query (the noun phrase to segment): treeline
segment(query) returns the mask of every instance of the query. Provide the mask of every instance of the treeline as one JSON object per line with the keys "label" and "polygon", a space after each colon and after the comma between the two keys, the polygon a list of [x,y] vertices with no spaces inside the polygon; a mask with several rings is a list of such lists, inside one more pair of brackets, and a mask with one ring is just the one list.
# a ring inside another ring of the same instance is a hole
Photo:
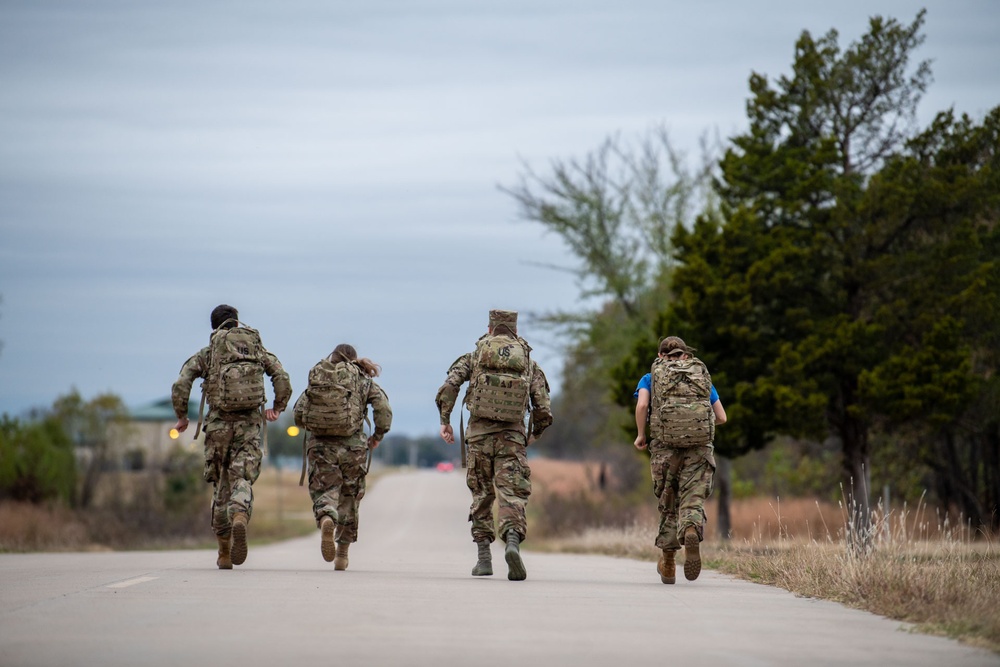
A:
{"label": "treeline", "polygon": [[550,175],[526,171],[519,185],[506,189],[520,205],[521,215],[560,235],[578,258],[583,295],[598,305],[591,312],[546,314],[540,319],[569,335],[565,389],[558,401],[557,426],[545,446],[558,453],[590,448],[600,453],[625,449],[636,382],[648,369],[662,335],[679,335],[696,348],[712,372],[731,420],[716,434],[718,453],[735,458],[780,439],[824,452],[836,450],[842,465],[838,485],[861,526],[871,517],[872,489],[888,485],[910,500],[923,493],[974,526],[1000,528],[1000,385],[997,372],[1000,329],[1000,160],[1000,106],[978,119],[943,109],[926,128],[917,125],[915,109],[932,78],[929,62],[912,60],[922,41],[923,11],[908,25],[875,16],[861,39],[842,49],[835,30],[817,39],[805,32],[797,42],[789,75],[750,75],[746,132],[704,147],[701,167],[691,170],[659,128],[631,146],[614,137],[581,160],[554,161]]}

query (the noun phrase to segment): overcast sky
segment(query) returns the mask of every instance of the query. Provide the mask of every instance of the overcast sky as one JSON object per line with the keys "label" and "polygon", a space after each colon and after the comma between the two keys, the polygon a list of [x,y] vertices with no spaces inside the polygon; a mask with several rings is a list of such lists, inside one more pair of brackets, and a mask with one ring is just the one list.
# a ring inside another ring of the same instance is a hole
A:
{"label": "overcast sky", "polygon": [[[819,36],[836,27],[843,47],[866,30],[869,15],[892,16],[907,24],[926,5],[925,43],[916,57],[933,60],[934,81],[920,108],[922,123],[949,106],[978,117],[1000,102],[1000,1],[903,0],[642,2],[414,0],[353,2],[325,0],[248,1],[2,0],[0,9],[0,411],[16,416],[76,388],[87,398],[111,390],[133,408],[166,397],[182,363],[208,341],[210,310],[219,303],[233,304],[289,370],[296,396],[303,388],[309,367],[344,341],[385,367],[381,381],[395,410],[395,433],[421,435],[438,431],[433,396],[452,360],[472,347],[493,307],[536,313],[578,307],[574,278],[536,263],[574,264],[561,242],[536,224],[518,220],[516,205],[497,185],[514,185],[524,162],[543,174],[551,159],[581,157],[614,132],[629,140],[662,122],[678,147],[693,151],[705,130],[726,137],[744,128],[748,78],[753,70],[775,77],[787,73],[802,29]],[[556,389],[562,372],[558,345],[524,321],[521,328]]]}

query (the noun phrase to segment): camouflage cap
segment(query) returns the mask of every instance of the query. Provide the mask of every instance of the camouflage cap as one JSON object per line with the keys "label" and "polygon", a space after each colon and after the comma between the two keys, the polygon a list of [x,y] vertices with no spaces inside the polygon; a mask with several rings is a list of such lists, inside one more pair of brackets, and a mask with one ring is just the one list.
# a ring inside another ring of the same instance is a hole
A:
{"label": "camouflage cap", "polygon": [[516,331],[517,327],[517,311],[499,310],[491,310],[489,313],[489,325],[492,329],[500,325],[506,325],[511,328],[512,331]]}
{"label": "camouflage cap", "polygon": [[698,351],[694,348],[687,346],[682,338],[675,336],[668,336],[661,340],[659,346],[658,353],[668,355],[677,352],[681,352],[691,354]]}

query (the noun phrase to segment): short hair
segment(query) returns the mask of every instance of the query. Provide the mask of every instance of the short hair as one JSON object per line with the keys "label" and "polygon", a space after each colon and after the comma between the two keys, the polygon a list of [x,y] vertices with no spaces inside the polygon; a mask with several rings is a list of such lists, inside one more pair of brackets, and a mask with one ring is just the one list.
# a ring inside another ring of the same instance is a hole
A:
{"label": "short hair", "polygon": [[[236,308],[225,304],[221,304],[214,309],[211,314],[211,325],[213,330],[217,329],[229,320],[238,320],[238,312]],[[226,328],[236,327],[235,323],[230,323]]]}

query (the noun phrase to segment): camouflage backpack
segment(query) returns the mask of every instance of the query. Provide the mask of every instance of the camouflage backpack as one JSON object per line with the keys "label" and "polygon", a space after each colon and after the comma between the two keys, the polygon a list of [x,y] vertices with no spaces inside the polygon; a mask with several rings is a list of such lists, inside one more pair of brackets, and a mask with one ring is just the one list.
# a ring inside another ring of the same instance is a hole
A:
{"label": "camouflage backpack", "polygon": [[[226,329],[221,326],[211,334],[209,349],[209,371],[204,384],[209,405],[213,408],[225,411],[246,411],[258,409],[265,401],[263,360],[266,353],[258,332],[252,328],[241,326]],[[226,320],[230,322],[240,323],[235,320]]]}
{"label": "camouflage backpack", "polygon": [[487,335],[479,339],[472,357],[472,371],[466,399],[470,414],[474,417],[504,422],[521,422],[528,408],[531,373],[530,347],[524,339],[501,335]]}
{"label": "camouflage backpack", "polygon": [[711,444],[714,437],[714,415],[710,400],[712,381],[706,366],[699,359],[673,360],[658,358],[653,364],[651,370],[651,393],[650,434],[652,438],[667,446],[674,447],[698,446]]}
{"label": "camouflage backpack", "polygon": [[307,387],[294,409],[297,424],[318,436],[350,436],[360,431],[367,416],[367,397],[372,380],[363,374],[356,364],[344,361],[333,363],[326,357],[310,370]]}

